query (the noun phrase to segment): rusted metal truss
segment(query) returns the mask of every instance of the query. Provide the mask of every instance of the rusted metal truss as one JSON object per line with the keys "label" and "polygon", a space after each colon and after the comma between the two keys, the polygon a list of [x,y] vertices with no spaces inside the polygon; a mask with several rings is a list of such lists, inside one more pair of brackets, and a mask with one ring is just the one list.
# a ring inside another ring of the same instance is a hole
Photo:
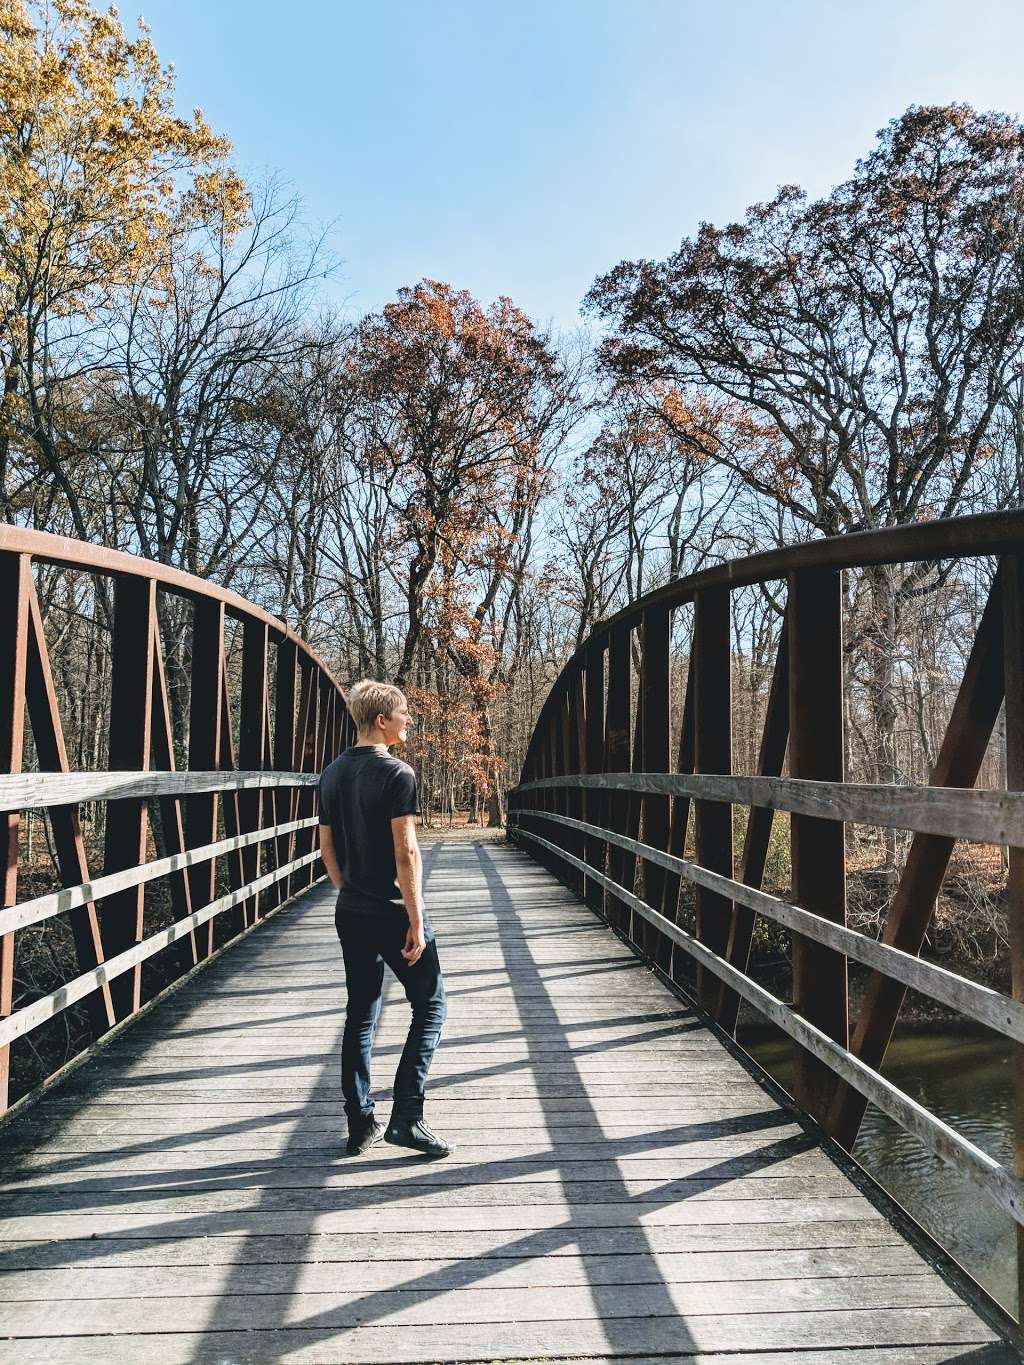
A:
{"label": "rusted metal truss", "polygon": [[[697,1005],[731,1034],[743,999],[786,1030],[798,1045],[794,1098],[847,1149],[852,1148],[867,1104],[873,1102],[976,1182],[996,1203],[1024,1225],[1024,793],[1024,514],[983,516],[842,537],[736,561],[666,585],[599,625],[558,677],[543,708],[509,804],[511,835],[572,885],[646,956],[680,981],[685,960],[696,967]],[[992,556],[998,567],[928,788],[847,784],[844,771],[842,572],[851,568]],[[1016,1098],[1015,1170],[1003,1168],[883,1079],[881,1068],[908,987],[936,999],[1014,1040]],[[1012,994],[1006,997],[919,958],[956,839],[978,839],[1008,845]],[[731,772],[731,595],[736,588],[784,580],[788,595],[755,775]],[[861,823],[913,832],[909,854],[878,942],[846,927],[845,823]],[[759,914],[788,928],[792,943],[793,1001],[777,1000],[747,974],[751,944]],[[670,630],[673,611],[692,604],[694,621],[674,769],[669,769]],[[774,814],[790,813],[791,901],[761,891]],[[974,786],[1004,698],[1007,739],[1007,792],[976,792]],[[869,969],[863,1001],[850,1027],[846,965],[852,960]],[[733,807],[747,807],[746,828],[738,871],[734,866]],[[695,932],[679,923],[680,888],[694,886]],[[562,741],[567,716],[586,738],[580,751]]]}
{"label": "rusted metal truss", "polygon": [[[280,621],[237,595],[163,565],[68,539],[0,526],[0,800],[3,902],[0,911],[0,1113],[8,1106],[11,1044],[75,1002],[86,1010],[91,1038],[139,1011],[154,991],[144,966],[161,953],[160,988],[323,874],[316,841],[315,784],[324,761],[354,734],[340,688],[313,651]],[[33,564],[79,570],[105,579],[113,605],[110,621],[110,715],[107,771],[101,773],[72,771],[61,716],[71,699],[58,696]],[[15,1000],[18,931],[58,914],[66,915],[73,936],[78,975],[41,999]],[[165,595],[191,603],[188,734],[176,740],[161,631],[161,606]],[[30,901],[17,901],[23,815],[35,807],[48,818],[61,886]],[[98,874],[91,873],[78,809],[86,799],[101,806],[101,864]],[[146,887],[161,881],[168,887],[171,922],[147,923]],[[240,661],[229,661],[226,628],[229,618],[241,622]]]}

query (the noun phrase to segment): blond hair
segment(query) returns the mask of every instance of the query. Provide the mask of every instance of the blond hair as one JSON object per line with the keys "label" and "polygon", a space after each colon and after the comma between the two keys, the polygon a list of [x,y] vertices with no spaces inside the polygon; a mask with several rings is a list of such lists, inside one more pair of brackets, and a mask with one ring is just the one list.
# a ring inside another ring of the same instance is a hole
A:
{"label": "blond hair", "polygon": [[358,731],[364,734],[372,730],[378,714],[388,717],[399,707],[408,704],[405,695],[397,686],[366,678],[353,685],[345,697],[350,715]]}

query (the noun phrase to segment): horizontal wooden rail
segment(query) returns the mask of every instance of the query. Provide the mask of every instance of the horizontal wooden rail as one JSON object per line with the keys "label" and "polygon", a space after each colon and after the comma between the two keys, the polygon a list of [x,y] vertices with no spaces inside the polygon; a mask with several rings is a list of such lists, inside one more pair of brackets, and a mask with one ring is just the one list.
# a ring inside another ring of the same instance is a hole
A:
{"label": "horizontal wooden rail", "polygon": [[554,822],[600,838],[655,863],[687,881],[745,905],[754,912],[879,971],[1016,1041],[1024,1042],[1024,1004],[994,990],[757,889],[609,829],[548,811],[525,810],[514,813],[516,822],[525,817]]}
{"label": "horizontal wooden rail", "polygon": [[690,797],[699,800],[740,804],[826,819],[1004,845],[1024,846],[1024,793],[931,786],[912,787],[816,781],[775,777],[704,774],[635,773],[570,774],[519,784],[516,793],[554,788],[620,790]]}
{"label": "horizontal wooden rail", "polygon": [[1024,1181],[957,1132],[784,1003],[631,892],[567,850],[523,828],[520,833],[598,883],[605,890],[687,952],[700,965],[711,972],[923,1144],[931,1152],[970,1180],[983,1194],[1020,1224],[1024,1224]]}
{"label": "horizontal wooden rail", "polygon": [[105,985],[116,980],[153,955],[193,932],[197,928],[224,912],[242,904],[260,891],[318,860],[320,856],[319,849],[296,859],[211,902],[197,911],[74,979],[58,989],[0,1021],[0,1046],[7,1045]]}
{"label": "horizontal wooden rail", "polygon": [[148,771],[101,772],[31,773],[0,777],[0,812],[40,809],[77,804],[85,802],[165,797],[181,798],[205,793],[316,786],[319,773],[264,771]]}
{"label": "horizontal wooden rail", "polygon": [[113,894],[157,879],[163,876],[198,865],[211,859],[315,826],[319,822],[316,816],[232,837],[159,859],[75,886],[64,888],[0,910],[0,934],[14,931]]}

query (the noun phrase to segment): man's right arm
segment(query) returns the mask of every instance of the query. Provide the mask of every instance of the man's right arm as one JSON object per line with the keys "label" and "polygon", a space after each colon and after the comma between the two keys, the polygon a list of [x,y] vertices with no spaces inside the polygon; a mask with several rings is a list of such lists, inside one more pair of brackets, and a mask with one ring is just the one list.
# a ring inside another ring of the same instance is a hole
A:
{"label": "man's right arm", "polygon": [[327,873],[335,888],[340,890],[342,885],[342,876],[334,845],[332,829],[330,825],[319,824],[319,839],[321,855]]}
{"label": "man's right arm", "polygon": [[409,921],[409,927],[402,955],[411,964],[418,960],[425,947],[424,924],[424,911],[422,889],[422,861],[415,829],[415,816],[410,814],[396,817],[391,820],[391,825],[397,877]]}

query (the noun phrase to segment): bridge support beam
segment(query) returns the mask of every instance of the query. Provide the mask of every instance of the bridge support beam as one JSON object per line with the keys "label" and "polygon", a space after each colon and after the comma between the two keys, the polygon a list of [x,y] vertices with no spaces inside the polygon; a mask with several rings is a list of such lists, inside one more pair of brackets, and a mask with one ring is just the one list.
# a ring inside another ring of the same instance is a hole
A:
{"label": "bridge support beam", "polygon": [[[0,558],[0,772],[15,773],[22,771],[24,748],[26,667],[28,650],[29,606],[32,584],[30,561],[27,554]],[[0,870],[2,874],[3,907],[17,903],[18,858],[21,816],[16,810],[0,815]],[[0,1019],[8,1017],[13,1009],[15,934],[11,932],[0,937]],[[0,1048],[0,1113],[7,1109],[10,1071],[10,1047],[8,1043]]]}
{"label": "bridge support beam", "polygon": [[[193,623],[188,768],[193,771],[219,770],[221,754],[224,604],[216,600],[195,603]],[[200,847],[217,839],[218,795],[213,792],[189,795],[186,810],[186,837],[189,847]],[[197,910],[213,901],[216,884],[216,858],[188,869],[192,910]],[[214,923],[212,919],[201,929],[200,957],[208,956],[213,950]]]}
{"label": "bridge support beam", "polygon": [[[1024,557],[1014,554],[1003,559],[1003,623],[1006,720],[1006,767],[1008,791],[1024,791]],[[1011,982],[1011,994],[1015,1000],[1024,1001],[1024,848],[1010,846],[1009,851],[1009,870],[1007,886]],[[1014,1170],[1018,1177],[1024,1178],[1024,1045],[1016,1041],[1012,1046]],[[1024,1320],[1024,1225],[1016,1222],[1017,1248],[1018,1318]]]}
{"label": "bridge support beam", "polygon": [[[727,774],[732,772],[732,751],[731,600],[728,586],[701,588],[694,597],[694,634],[691,667],[694,672],[695,773]],[[724,801],[695,801],[695,833],[696,861],[704,867],[729,878],[733,876],[732,806]],[[719,956],[725,953],[734,903],[721,894],[699,886],[696,891],[696,938]],[[698,1004],[710,1014],[717,1008],[719,994],[719,980],[699,965],[697,969]]]}
{"label": "bridge support beam", "polygon": [[[599,644],[591,647],[587,654],[584,668],[585,682],[585,771],[590,774],[600,773],[602,769],[605,716],[604,711],[605,702],[604,693],[605,652]],[[604,806],[606,798],[602,792],[592,788],[583,791],[584,819],[592,824],[600,825],[605,822]],[[585,844],[585,861],[601,873],[605,872],[607,844],[589,835]],[[600,908],[603,892],[599,884],[587,878],[583,896],[592,907]]]}
{"label": "bridge support beam", "polygon": [[[296,691],[297,649],[291,639],[278,642],[276,653],[275,710],[273,737],[273,760],[275,768],[280,771],[292,771],[296,766]],[[280,825],[293,819],[297,801],[297,789],[288,790],[278,787],[273,794],[274,824]],[[274,855],[276,868],[283,867],[292,859],[295,842],[295,834],[277,836]],[[289,893],[289,878],[275,884],[273,904],[286,900]]]}
{"label": "bridge support beam", "polygon": [[[669,664],[670,612],[667,607],[650,607],[644,613],[642,619],[642,662],[639,702],[642,717],[641,732],[642,739],[641,770],[645,772],[667,772],[669,767]],[[668,844],[670,817],[668,796],[648,794],[643,797],[643,841],[662,850]],[[642,861],[643,897],[654,908],[661,907],[665,886],[665,870],[656,864]],[[672,944],[645,921],[642,931],[644,951],[654,955],[661,969],[667,970],[671,964]]]}
{"label": "bridge support beam", "polygon": [[[156,583],[152,580],[125,577],[116,580],[113,619],[109,767],[114,771],[145,770],[150,766],[156,625]],[[107,809],[104,852],[104,875],[137,866],[147,861],[148,825],[148,803],[139,797],[110,802]],[[141,885],[108,897],[100,916],[105,955],[110,958],[143,941],[145,888]],[[117,1018],[122,1019],[140,1009],[142,965],[138,963],[131,972],[112,983],[111,991]]]}
{"label": "bridge support beam", "polygon": [[[759,752],[758,773],[764,776],[777,776],[782,773],[789,733],[789,638],[788,619],[783,619]],[[762,887],[775,813],[769,806],[750,806],[740,864],[739,881],[755,890]],[[748,968],[756,917],[753,911],[736,903],[726,955],[727,961],[745,974]],[[718,1022],[723,1029],[735,1036],[740,1004],[739,994],[722,983]]]}
{"label": "bridge support beam", "polygon": [[[814,569],[790,575],[788,610],[789,646],[790,776],[799,779],[842,782],[844,774],[841,582],[838,570]],[[846,921],[844,825],[842,821],[795,814],[791,816],[791,857],[793,901],[799,906],[843,925]],[[793,1002],[795,1010],[845,1048],[848,1043],[848,990],[846,957],[834,950],[794,934],[792,941]],[[799,1046],[796,1051],[795,1098],[814,1118],[823,1119],[835,1086],[834,1074]]]}
{"label": "bridge support beam", "polygon": [[[996,577],[971,649],[963,678],[929,784],[942,787],[973,787],[1004,696],[1002,633],[1002,569]],[[920,952],[955,842],[945,835],[918,832],[914,835],[900,881],[887,917],[881,942],[915,955]],[[890,977],[873,970],[864,989],[850,1050],[867,1065],[880,1069],[906,993],[906,986]],[[846,1150],[852,1150],[867,1104],[861,1093],[840,1082],[825,1127]]]}
{"label": "bridge support beam", "polygon": [[[269,631],[266,622],[248,619],[243,627],[242,671],[239,738],[239,768],[250,771],[265,767],[268,753],[268,672]],[[247,833],[260,828],[264,818],[264,804],[270,805],[270,797],[256,789],[240,793],[238,800],[240,832]],[[241,851],[243,885],[256,880],[260,873],[261,846],[253,845]],[[243,908],[243,920],[246,927],[260,917],[261,893],[257,893]],[[262,893],[264,898],[273,892]]]}
{"label": "bridge support beam", "polygon": [[[695,759],[694,688],[694,669],[691,662],[687,674],[676,760],[676,773],[693,774]],[[673,856],[681,858],[684,854],[691,802],[689,795],[675,795],[672,800],[667,850]],[[662,913],[674,923],[678,922],[679,899],[682,879],[671,871],[665,875],[663,892]],[[689,960],[687,954],[672,944],[671,974],[676,983],[685,984],[688,978]]]}
{"label": "bridge support beam", "polygon": [[[604,771],[609,772],[629,771],[630,766],[630,629],[627,624],[614,627],[610,633],[608,656],[608,684]],[[629,793],[613,791],[607,796],[607,816],[609,828],[621,832],[626,832],[630,799]],[[611,923],[624,930],[628,929],[630,914],[616,899],[605,893],[605,914]],[[613,846],[608,850],[611,880],[624,885],[625,852]]]}

